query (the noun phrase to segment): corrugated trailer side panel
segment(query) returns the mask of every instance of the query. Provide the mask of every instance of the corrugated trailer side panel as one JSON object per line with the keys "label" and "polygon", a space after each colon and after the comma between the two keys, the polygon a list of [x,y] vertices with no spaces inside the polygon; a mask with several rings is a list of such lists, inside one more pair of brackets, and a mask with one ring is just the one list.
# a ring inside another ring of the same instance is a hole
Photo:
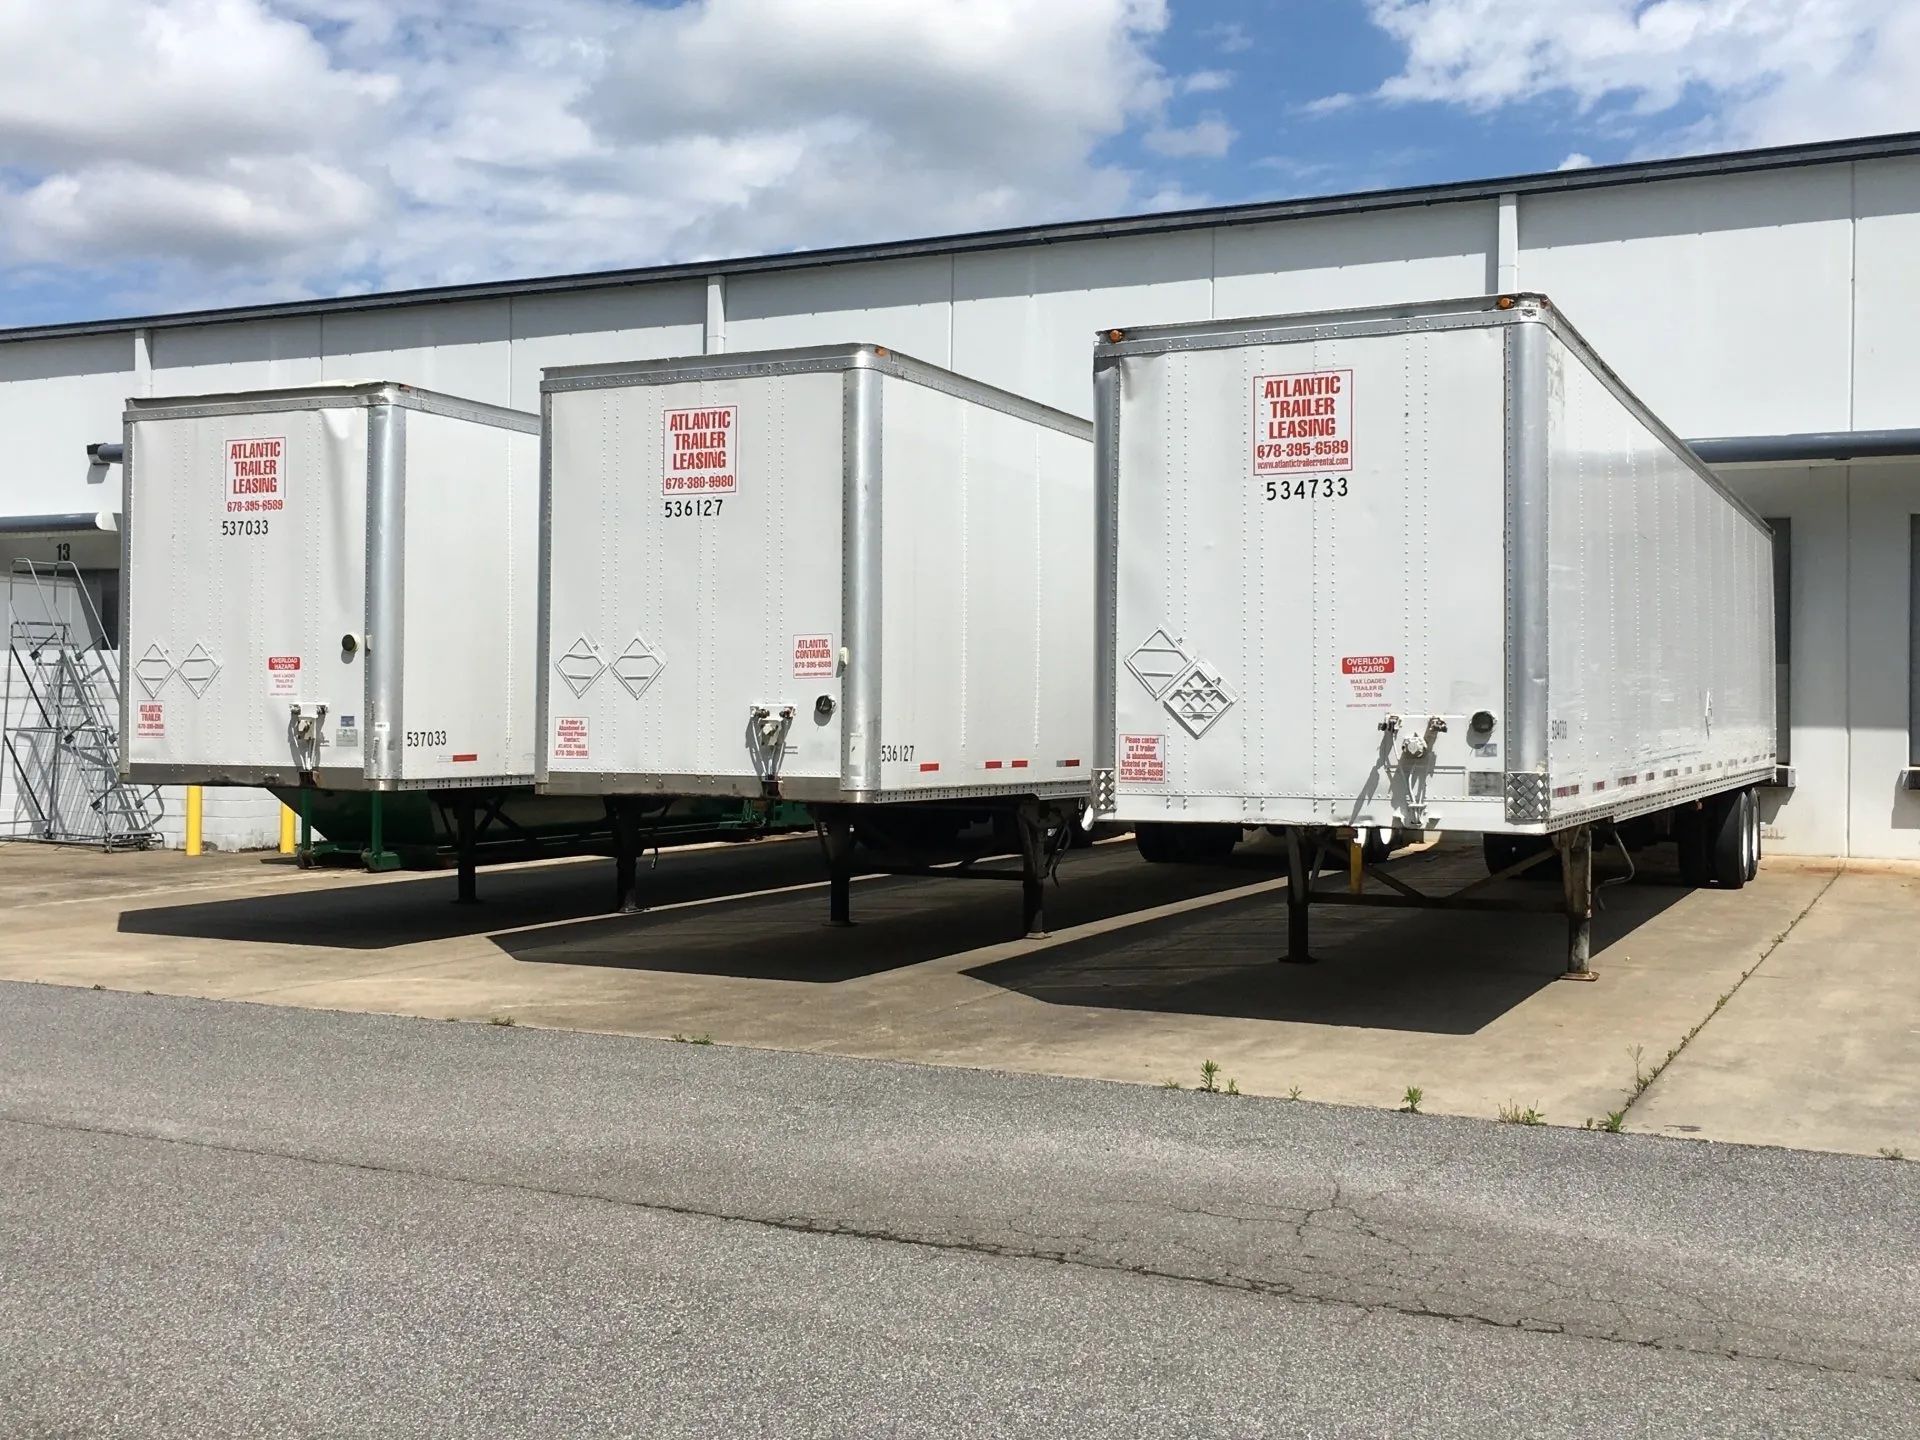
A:
{"label": "corrugated trailer side panel", "polygon": [[391,719],[395,778],[408,785],[455,786],[464,783],[531,782],[534,771],[539,436],[535,432],[408,408],[404,409],[404,569],[401,607],[401,689],[398,711]]}
{"label": "corrugated trailer side panel", "polygon": [[[364,666],[339,643],[364,629],[368,409],[237,402],[209,405],[183,402],[128,414],[123,568],[123,766],[136,778],[187,782],[293,774],[290,707],[328,705],[330,716],[359,713],[364,696]],[[360,750],[333,743],[321,751],[321,776],[354,781],[361,772]]]}
{"label": "corrugated trailer side panel", "polygon": [[1522,354],[1534,343],[1547,386],[1547,764],[1550,817],[1555,824],[1587,813],[1622,813],[1723,789],[1770,774],[1774,753],[1771,534],[1620,396],[1574,345],[1542,324],[1512,331]]}
{"label": "corrugated trailer side panel", "polygon": [[1084,792],[1089,782],[1092,717],[1092,449],[1083,425],[1060,416],[1056,425],[897,375],[887,375],[878,389],[881,413],[881,666],[880,791],[903,796],[983,790],[1042,793]]}

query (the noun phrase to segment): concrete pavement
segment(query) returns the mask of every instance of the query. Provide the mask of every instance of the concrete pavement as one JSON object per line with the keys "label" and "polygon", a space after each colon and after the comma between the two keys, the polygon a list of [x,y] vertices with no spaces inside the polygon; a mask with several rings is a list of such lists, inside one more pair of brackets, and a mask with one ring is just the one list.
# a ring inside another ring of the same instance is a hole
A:
{"label": "concrete pavement", "polygon": [[[1046,941],[1008,940],[1018,913],[1013,887],[877,877],[856,884],[854,931],[827,930],[817,854],[809,839],[665,854],[649,878],[654,909],[636,918],[607,915],[611,866],[590,860],[486,871],[480,908],[452,906],[452,878],[300,872],[251,857],[61,855],[29,846],[0,847],[0,894],[10,902],[0,945],[0,978],[650,1035],[704,1035],[731,1044],[1144,1082],[1192,1082],[1210,1058],[1246,1092],[1393,1107],[1413,1085],[1429,1111],[1482,1116],[1531,1108],[1553,1124],[1603,1123],[1672,1052],[1676,1056],[1625,1116],[1628,1128],[1920,1156],[1920,1118],[1908,1101],[1920,1055],[1920,990],[1896,964],[1916,877],[1784,863],[1741,893],[1691,892],[1660,878],[1658,851],[1641,861],[1653,874],[1604,891],[1592,985],[1559,984],[1559,923],[1551,918],[1338,910],[1315,912],[1317,967],[1276,966],[1284,899],[1271,846],[1250,845],[1224,868],[1145,867],[1124,842],[1071,855],[1048,904],[1055,933]],[[1394,862],[1410,882],[1443,889],[1479,873],[1476,855],[1456,849]],[[1778,1076],[1778,1093],[1756,1102],[1758,1073]]]}
{"label": "concrete pavement", "polygon": [[1911,1435],[1920,1407],[1920,1169],[1875,1161],[780,1053],[25,986],[0,986],[0,1131],[12,1163],[0,1197],[0,1379],[11,1433],[104,1435],[1047,1434],[1072,1435]]}

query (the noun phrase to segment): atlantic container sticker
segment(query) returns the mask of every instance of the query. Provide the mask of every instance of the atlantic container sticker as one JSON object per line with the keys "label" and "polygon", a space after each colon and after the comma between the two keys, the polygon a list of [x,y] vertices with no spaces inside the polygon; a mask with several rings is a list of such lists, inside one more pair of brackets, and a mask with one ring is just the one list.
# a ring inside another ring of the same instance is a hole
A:
{"label": "atlantic container sticker", "polygon": [[297,693],[302,661],[299,656],[271,656],[267,658],[268,682],[268,692],[271,696],[290,697]]}
{"label": "atlantic container sticker", "polygon": [[1253,468],[1255,475],[1302,472],[1329,473],[1352,471],[1352,369],[1259,376],[1253,380],[1253,413],[1252,436]]}
{"label": "atlantic container sticker", "polygon": [[279,511],[285,504],[285,437],[236,437],[225,441],[227,480],[226,510],[231,513],[257,513]]}
{"label": "atlantic container sticker", "polygon": [[552,755],[554,759],[581,760],[589,758],[588,721],[585,717],[556,717]]}
{"label": "atlantic container sticker", "polygon": [[729,494],[737,491],[737,406],[666,410],[663,421],[664,451],[663,490],[666,494]]}
{"label": "atlantic container sticker", "polygon": [[831,678],[836,671],[831,634],[814,634],[793,636],[793,663],[792,674],[794,678]]}
{"label": "atlantic container sticker", "polygon": [[1121,737],[1118,765],[1119,779],[1122,783],[1165,784],[1165,736],[1156,734],[1147,735],[1129,734]]}
{"label": "atlantic container sticker", "polygon": [[1340,668],[1350,688],[1347,708],[1384,708],[1388,705],[1386,677],[1395,672],[1396,662],[1393,655],[1343,656]]}
{"label": "atlantic container sticker", "polygon": [[136,736],[143,739],[161,739],[165,737],[164,705],[161,701],[138,702],[136,717]]}

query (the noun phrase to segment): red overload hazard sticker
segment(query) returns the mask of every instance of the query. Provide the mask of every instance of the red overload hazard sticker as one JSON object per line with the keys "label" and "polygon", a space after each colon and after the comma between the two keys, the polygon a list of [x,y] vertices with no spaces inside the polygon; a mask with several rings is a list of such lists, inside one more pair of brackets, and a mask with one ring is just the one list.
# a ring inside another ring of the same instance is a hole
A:
{"label": "red overload hazard sticker", "polygon": [[1348,708],[1373,708],[1386,706],[1386,676],[1395,673],[1396,661],[1393,655],[1344,656],[1341,661],[1341,673],[1347,678],[1350,689]]}
{"label": "red overload hazard sticker", "polygon": [[137,707],[136,718],[136,735],[140,738],[165,738],[164,708],[162,702],[140,702]]}
{"label": "red overload hazard sticker", "polygon": [[1119,779],[1122,783],[1165,784],[1165,736],[1158,734],[1146,735],[1130,734],[1121,736],[1117,766]]}
{"label": "red overload hazard sticker", "polygon": [[290,696],[296,693],[302,665],[301,657],[295,656],[269,656],[266,662],[269,681],[269,694],[277,696]]}
{"label": "red overload hazard sticker", "polygon": [[1333,473],[1353,470],[1352,369],[1259,376],[1253,380],[1252,452],[1255,475],[1300,472]]}
{"label": "red overload hazard sticker", "polygon": [[663,417],[664,457],[663,492],[667,494],[702,493],[734,493],[737,489],[736,455],[737,406],[666,410]]}
{"label": "red overload hazard sticker", "polygon": [[588,720],[584,717],[556,717],[552,751],[553,759],[589,759],[589,738]]}

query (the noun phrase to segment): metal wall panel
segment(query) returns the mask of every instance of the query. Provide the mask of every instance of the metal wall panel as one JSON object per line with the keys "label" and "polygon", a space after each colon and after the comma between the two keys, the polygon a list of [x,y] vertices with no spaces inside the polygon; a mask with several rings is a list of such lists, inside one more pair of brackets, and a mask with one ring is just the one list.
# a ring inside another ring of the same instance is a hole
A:
{"label": "metal wall panel", "polygon": [[955,259],[952,369],[1085,418],[1092,414],[1090,355],[1093,334],[1099,329],[1187,320],[1211,315],[1212,234],[1202,231],[1146,239],[1126,238],[962,256]]}
{"label": "metal wall panel", "polygon": [[1908,751],[1912,515],[1920,512],[1920,464],[1863,464],[1850,467],[1848,512],[1850,537],[1848,654],[1851,679],[1848,716],[1851,741],[1848,855],[1920,860],[1920,793],[1903,787]]}
{"label": "metal wall panel", "polygon": [[513,394],[510,305],[506,300],[327,315],[322,336],[324,379],[335,381],[393,380],[495,405],[510,405]]}
{"label": "metal wall panel", "polygon": [[118,511],[119,475],[108,467],[89,465],[85,444],[119,438],[123,401],[136,391],[131,338],[121,335],[0,345],[0,503],[0,514],[25,515]]}
{"label": "metal wall panel", "polygon": [[1854,267],[1851,425],[1864,429],[1920,426],[1920,355],[1914,340],[1920,333],[1920,187],[1920,157],[1854,164]]}
{"label": "metal wall panel", "polygon": [[1849,363],[1853,301],[1850,169],[1835,166],[1527,197],[1520,209],[1519,284],[1544,292],[1579,323],[1587,339],[1636,393],[1677,432],[1690,437],[1844,430],[1850,426]]}
{"label": "metal wall panel", "polygon": [[405,671],[401,713],[392,719],[400,742],[398,778],[463,783],[534,776],[536,755],[535,698],[539,436],[409,409],[405,424],[405,554],[400,643]]}
{"label": "metal wall panel", "polygon": [[698,354],[703,350],[706,295],[704,282],[688,281],[654,286],[516,297],[511,301],[512,364],[511,403],[515,409],[538,411],[541,375],[543,367]]}
{"label": "metal wall panel", "polygon": [[1213,316],[1221,318],[1295,313],[1483,294],[1492,290],[1497,206],[1481,202],[1227,228],[1215,231]]}
{"label": "metal wall panel", "polygon": [[323,378],[322,317],[307,316],[157,331],[151,337],[152,380],[147,394],[190,395],[276,388],[319,383]]}
{"label": "metal wall panel", "polygon": [[727,345],[730,351],[788,348],[822,344],[869,343],[884,345],[927,362],[949,368],[953,261],[947,256],[807,271],[729,277],[726,290]]}

